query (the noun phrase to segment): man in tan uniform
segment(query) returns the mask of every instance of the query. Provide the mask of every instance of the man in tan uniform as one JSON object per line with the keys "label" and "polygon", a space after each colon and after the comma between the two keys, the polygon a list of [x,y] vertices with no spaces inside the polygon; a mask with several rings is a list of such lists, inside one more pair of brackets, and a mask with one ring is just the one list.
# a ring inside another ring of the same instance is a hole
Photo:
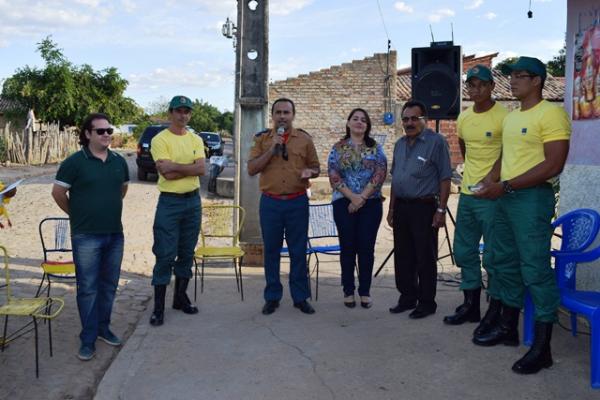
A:
{"label": "man in tan uniform", "polygon": [[264,265],[266,284],[264,293],[265,303],[261,312],[266,315],[272,314],[279,305],[283,290],[280,280],[280,254],[285,236],[290,256],[290,265],[289,284],[294,306],[309,315],[316,312],[307,300],[310,296],[310,287],[306,261],[306,255],[309,213],[308,198],[306,194],[308,179],[318,176],[320,171],[319,162],[314,144],[309,134],[302,130],[293,128],[292,123],[295,116],[295,105],[290,99],[280,98],[275,101],[271,107],[273,128],[262,131],[255,135],[255,143],[251,150],[247,168],[250,176],[260,173],[259,187],[262,192],[260,202],[259,213],[264,249]]}

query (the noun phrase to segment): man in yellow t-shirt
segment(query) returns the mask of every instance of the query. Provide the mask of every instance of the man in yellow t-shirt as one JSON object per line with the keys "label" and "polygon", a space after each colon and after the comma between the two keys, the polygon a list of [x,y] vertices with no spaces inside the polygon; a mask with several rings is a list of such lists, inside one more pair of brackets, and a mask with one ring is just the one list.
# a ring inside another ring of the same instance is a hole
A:
{"label": "man in yellow t-shirt", "polygon": [[186,129],[191,117],[193,102],[185,96],[176,96],[170,101],[169,110],[170,125],[153,138],[151,144],[151,152],[159,174],[158,188],[161,193],[158,201],[153,228],[154,238],[153,252],[156,258],[152,281],[154,288],[154,310],[150,320],[151,326],[163,325],[166,287],[170,283],[172,270],[175,276],[175,287],[173,299],[173,308],[188,314],[195,314],[199,311],[191,302],[186,293],[187,287],[192,274],[191,270],[194,251],[199,235],[201,219],[201,202],[199,192],[200,183],[199,177],[205,173],[204,146],[200,137]]}
{"label": "man in yellow t-shirt", "polygon": [[[500,317],[500,296],[494,283],[495,272],[492,264],[488,263],[491,232],[496,204],[496,200],[484,199],[473,196],[473,192],[479,188],[479,184],[492,169],[493,165],[500,156],[502,144],[502,123],[508,112],[500,103],[494,101],[491,96],[495,85],[492,73],[489,68],[483,65],[476,65],[467,71],[466,87],[470,98],[475,104],[459,114],[457,125],[460,146],[465,162],[454,237],[454,252],[456,263],[461,269],[461,283],[460,288],[464,294],[464,303],[457,308],[455,313],[444,318],[444,324],[457,325],[467,322],[480,322],[480,298],[482,282],[481,265],[485,268],[488,278],[487,292],[490,297],[490,306],[484,318],[476,329],[475,333],[490,329],[491,325]],[[479,245],[482,236],[485,243],[483,261],[480,257]]]}
{"label": "man in yellow t-shirt", "polygon": [[[510,76],[512,94],[520,100],[520,108],[508,114],[503,123],[503,145],[499,181],[488,184],[476,195],[486,198],[498,198],[492,242],[491,262],[497,272],[495,283],[498,287],[502,304],[502,316],[500,322],[488,332],[474,337],[473,342],[478,345],[489,346],[501,343],[516,346],[519,342],[517,326],[526,288],[535,304],[535,336],[533,345],[523,358],[514,363],[512,371],[522,374],[533,374],[553,364],[550,347],[550,343],[553,323],[557,321],[557,315],[560,299],[554,272],[551,267],[550,253],[552,232],[551,220],[554,214],[555,200],[552,181],[563,169],[568,153],[571,128],[569,117],[563,108],[552,104],[542,98],[542,90],[546,76],[546,66],[537,58],[521,57],[513,64],[504,65],[502,72]],[[498,179],[498,168],[494,168],[489,180]]]}

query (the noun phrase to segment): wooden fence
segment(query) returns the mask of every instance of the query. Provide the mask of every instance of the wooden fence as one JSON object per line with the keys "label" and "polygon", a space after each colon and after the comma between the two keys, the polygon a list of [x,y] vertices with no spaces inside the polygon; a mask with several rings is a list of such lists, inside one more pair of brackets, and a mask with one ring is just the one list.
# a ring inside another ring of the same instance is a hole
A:
{"label": "wooden fence", "polygon": [[78,140],[78,135],[76,129],[67,129],[61,131],[58,123],[37,123],[31,128],[25,130],[11,128],[11,124],[7,123],[4,129],[0,130],[0,137],[2,137],[7,145],[7,160],[13,163],[35,165],[44,164],[62,161],[67,156],[79,149]]}

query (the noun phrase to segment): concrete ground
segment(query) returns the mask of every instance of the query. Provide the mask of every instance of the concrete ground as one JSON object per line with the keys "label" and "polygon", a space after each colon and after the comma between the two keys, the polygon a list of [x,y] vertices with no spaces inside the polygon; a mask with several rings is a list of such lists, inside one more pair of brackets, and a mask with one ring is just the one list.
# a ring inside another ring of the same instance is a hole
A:
{"label": "concrete ground", "polygon": [[[518,376],[510,370],[511,365],[527,351],[525,346],[483,348],[473,345],[469,339],[476,324],[449,327],[442,323],[443,316],[451,312],[462,298],[454,283],[438,282],[438,312],[422,320],[409,320],[407,313],[392,316],[387,309],[397,301],[391,262],[373,282],[372,295],[375,304],[371,310],[343,307],[338,263],[335,257],[323,257],[321,262],[319,300],[312,302],[318,312],[306,316],[292,306],[287,288],[280,308],[270,316],[261,315],[263,282],[262,269],[244,268],[245,302],[239,300],[232,268],[214,267],[207,270],[205,291],[198,299],[200,313],[192,316],[167,308],[163,327],[151,327],[148,323],[151,307],[144,314],[136,329],[111,365],[98,387],[95,399],[182,399],[446,399],[583,399],[600,398],[600,393],[591,390],[589,384],[589,340],[587,336],[572,337],[557,325],[552,343],[555,366],[532,376]],[[391,248],[391,235],[380,233],[376,261],[378,267]],[[440,267],[441,277],[451,280],[457,271],[446,261]],[[282,271],[288,271],[288,263],[283,263]]]}

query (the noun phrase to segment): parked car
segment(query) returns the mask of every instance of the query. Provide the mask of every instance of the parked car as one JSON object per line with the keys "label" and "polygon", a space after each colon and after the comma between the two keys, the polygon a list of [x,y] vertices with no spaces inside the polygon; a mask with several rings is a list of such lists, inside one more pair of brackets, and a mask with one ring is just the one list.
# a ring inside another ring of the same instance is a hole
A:
{"label": "parked car", "polygon": [[140,181],[144,181],[147,180],[147,174],[150,173],[157,174],[156,166],[150,151],[152,139],[160,132],[168,127],[168,125],[151,125],[146,128],[138,141],[136,163],[138,168],[137,171],[137,176]]}
{"label": "parked car", "polygon": [[224,143],[220,134],[213,132],[201,132],[199,133],[203,140],[206,148],[208,148],[208,153],[207,155],[210,159],[213,155],[222,156],[223,154]]}

